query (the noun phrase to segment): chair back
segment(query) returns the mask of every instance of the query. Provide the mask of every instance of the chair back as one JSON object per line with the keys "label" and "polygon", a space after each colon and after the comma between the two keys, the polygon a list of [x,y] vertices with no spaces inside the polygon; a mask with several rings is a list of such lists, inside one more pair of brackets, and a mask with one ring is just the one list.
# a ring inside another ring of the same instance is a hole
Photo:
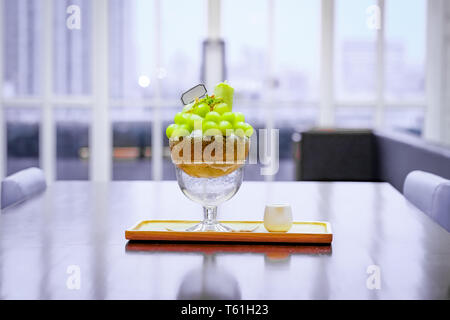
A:
{"label": "chair back", "polygon": [[409,173],[405,180],[403,193],[406,198],[418,208],[447,230],[450,232],[450,181],[434,174],[417,170]]}
{"label": "chair back", "polygon": [[47,185],[46,184],[45,176],[42,170],[38,168],[32,167],[18,172],[5,178],[1,183],[1,200],[0,204],[1,210],[15,204],[26,200],[36,194],[45,190]]}

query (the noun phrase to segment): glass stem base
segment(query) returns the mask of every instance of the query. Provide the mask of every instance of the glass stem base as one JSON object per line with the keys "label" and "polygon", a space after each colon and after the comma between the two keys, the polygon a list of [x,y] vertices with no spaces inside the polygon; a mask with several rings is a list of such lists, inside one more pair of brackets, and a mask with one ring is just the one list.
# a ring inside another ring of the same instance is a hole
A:
{"label": "glass stem base", "polygon": [[217,206],[206,206],[208,207],[204,207],[204,220],[194,226],[187,229],[185,230],[187,231],[202,232],[208,231],[219,232],[230,232],[233,230],[232,229],[222,224],[217,221]]}

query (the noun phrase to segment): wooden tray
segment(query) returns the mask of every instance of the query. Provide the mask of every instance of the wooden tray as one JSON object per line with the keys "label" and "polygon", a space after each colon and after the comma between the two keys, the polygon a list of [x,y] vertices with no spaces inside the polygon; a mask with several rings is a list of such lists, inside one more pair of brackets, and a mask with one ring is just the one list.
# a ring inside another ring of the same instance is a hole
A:
{"label": "wooden tray", "polygon": [[331,243],[333,235],[329,223],[316,221],[308,222],[294,222],[291,229],[287,232],[269,232],[265,229],[262,221],[222,221],[220,222],[232,228],[235,232],[191,232],[183,231],[199,222],[200,221],[162,220],[144,220],[125,231],[125,238],[129,240],[175,241],[203,241],[214,242],[218,241],[223,242],[260,242],[293,243]]}

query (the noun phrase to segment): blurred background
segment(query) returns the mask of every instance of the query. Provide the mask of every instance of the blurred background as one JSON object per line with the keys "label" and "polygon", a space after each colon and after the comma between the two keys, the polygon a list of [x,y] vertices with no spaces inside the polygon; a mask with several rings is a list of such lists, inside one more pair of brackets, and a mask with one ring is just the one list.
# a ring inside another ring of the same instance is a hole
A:
{"label": "blurred background", "polygon": [[[449,144],[449,136],[426,129],[442,122],[442,112],[428,112],[427,60],[436,40],[426,37],[437,27],[429,21],[437,9],[431,12],[427,0],[144,0],[0,0],[0,71],[1,175],[9,175],[28,166],[43,167],[49,180],[174,180],[175,172],[169,158],[165,129],[181,106],[180,94],[202,81],[211,89],[215,81],[228,80],[235,89],[235,109],[244,113],[254,128],[274,127],[280,130],[280,169],[274,180],[295,180],[294,146],[302,131],[315,127],[389,129],[424,138],[439,144]],[[256,165],[247,168],[246,180],[263,180]],[[444,69],[443,59],[432,64],[436,70]]]}

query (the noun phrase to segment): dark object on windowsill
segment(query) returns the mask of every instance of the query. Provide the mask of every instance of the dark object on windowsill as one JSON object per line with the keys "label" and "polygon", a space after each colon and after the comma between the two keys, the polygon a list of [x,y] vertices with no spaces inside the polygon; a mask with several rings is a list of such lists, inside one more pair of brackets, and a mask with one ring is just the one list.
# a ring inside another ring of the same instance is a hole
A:
{"label": "dark object on windowsill", "polygon": [[315,129],[302,133],[301,142],[300,141],[301,150],[300,167],[298,179],[303,180],[328,181],[377,181],[375,157],[374,138],[370,130],[345,130],[323,129]]}

